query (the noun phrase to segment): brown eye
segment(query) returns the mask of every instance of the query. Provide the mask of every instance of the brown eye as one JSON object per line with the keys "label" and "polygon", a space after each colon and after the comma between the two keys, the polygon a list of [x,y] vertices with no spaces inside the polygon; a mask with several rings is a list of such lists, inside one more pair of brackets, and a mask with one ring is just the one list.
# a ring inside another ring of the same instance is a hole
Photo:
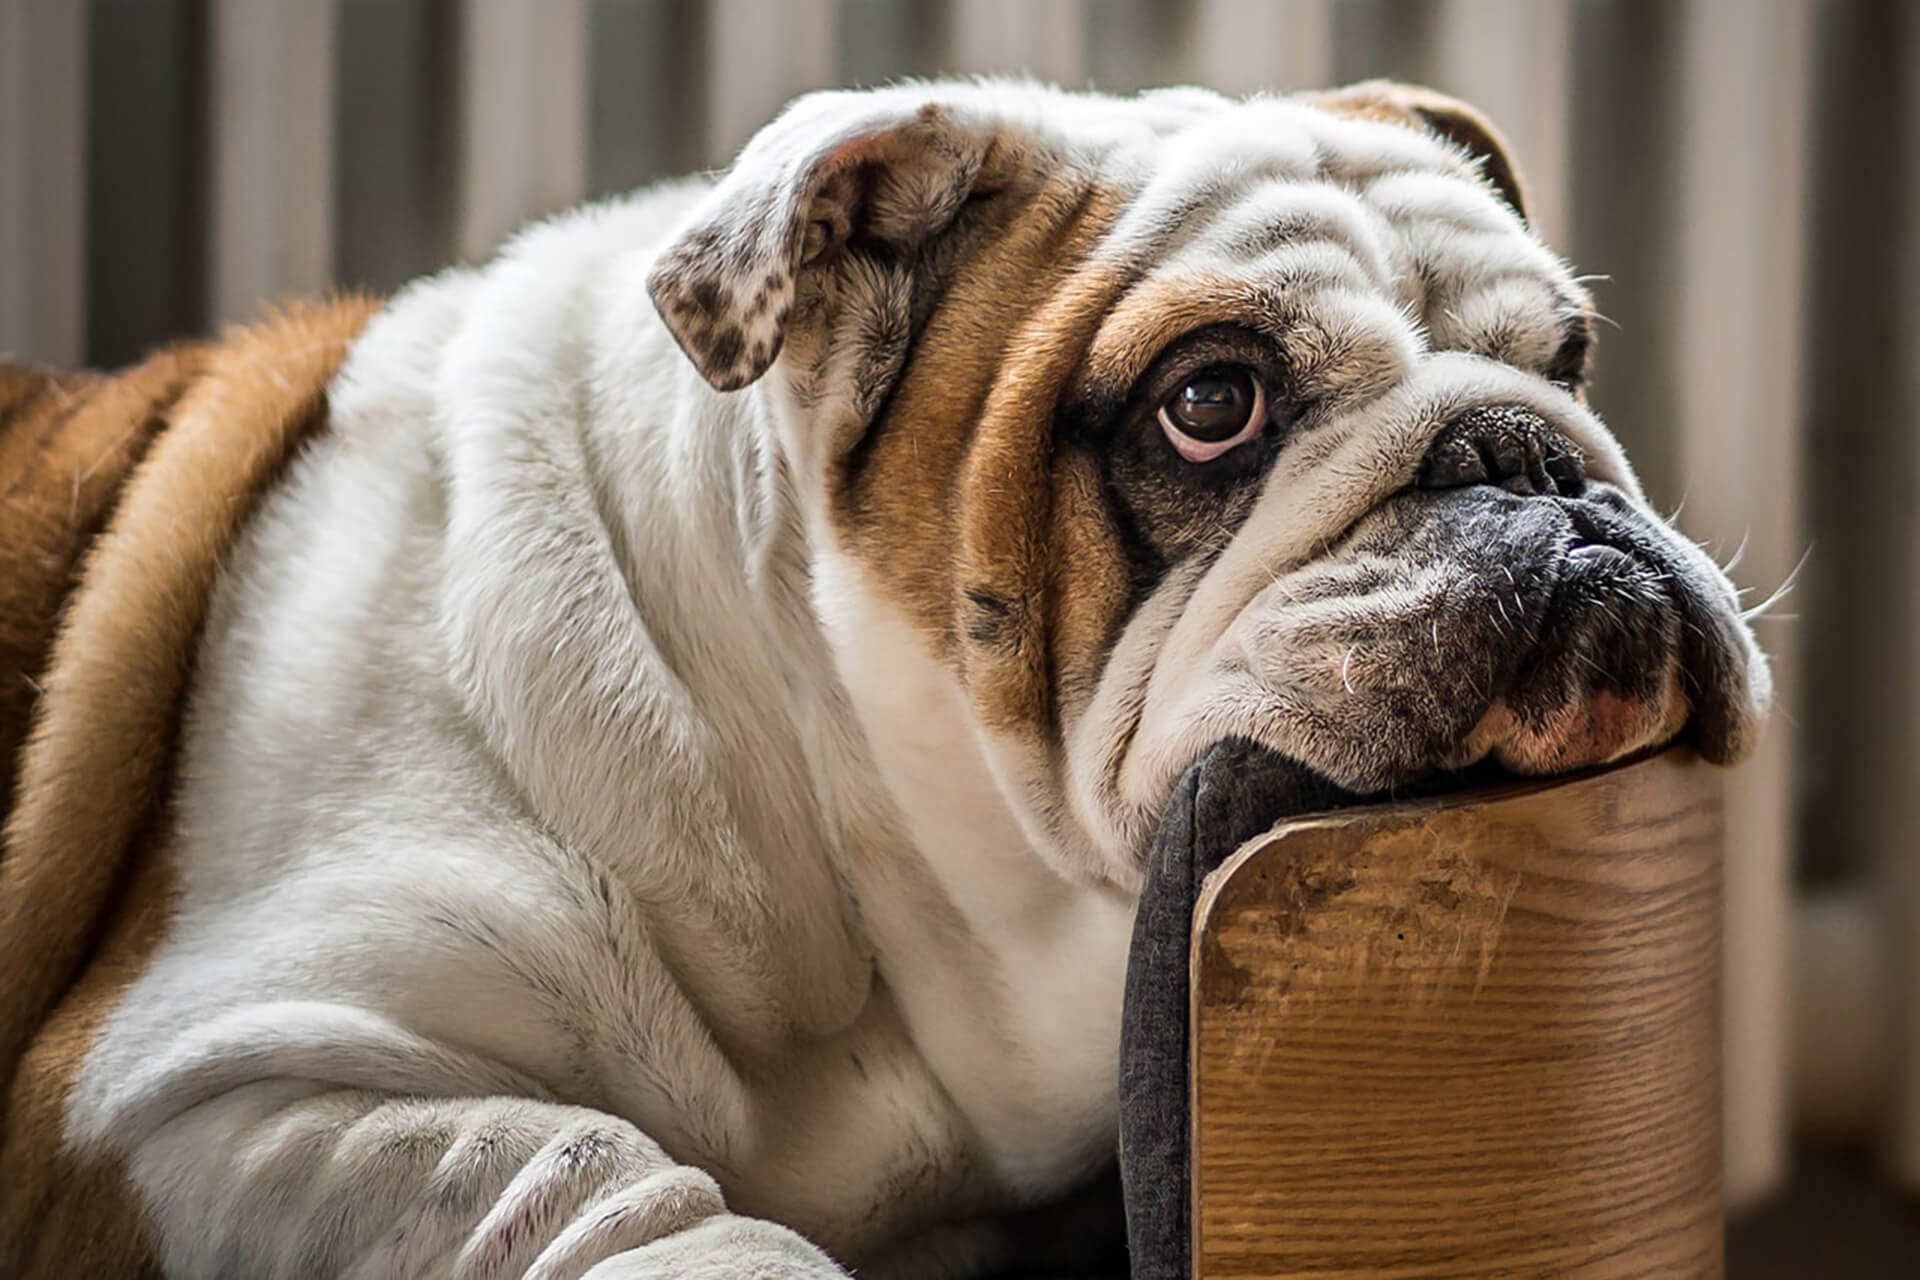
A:
{"label": "brown eye", "polygon": [[1221,455],[1258,433],[1266,418],[1265,388],[1249,369],[1239,366],[1224,366],[1204,370],[1188,379],[1161,408],[1157,417],[1170,442],[1185,460],[1201,463]]}

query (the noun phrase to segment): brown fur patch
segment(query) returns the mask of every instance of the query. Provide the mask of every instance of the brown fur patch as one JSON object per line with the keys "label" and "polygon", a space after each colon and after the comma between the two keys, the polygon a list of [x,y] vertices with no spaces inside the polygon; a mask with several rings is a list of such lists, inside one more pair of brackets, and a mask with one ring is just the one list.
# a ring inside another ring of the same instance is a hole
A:
{"label": "brown fur patch", "polygon": [[[1110,263],[1089,261],[1056,291],[1017,334],[977,424],[955,498],[960,510],[954,573],[968,594],[980,592],[1015,601],[1024,628],[994,644],[967,643],[961,652],[964,680],[986,727],[1003,731],[1030,731],[1048,725],[1057,709],[1055,678],[1063,663],[1078,670],[1099,661],[1119,617],[1091,626],[1082,605],[1073,615],[1080,624],[1068,635],[1050,625],[1062,614],[1053,584],[1087,596],[1087,604],[1109,597],[1124,605],[1126,593],[1099,590],[1103,582],[1125,583],[1128,571],[1113,530],[1114,515],[1107,501],[1074,503],[1075,514],[1100,524],[1069,540],[1056,537],[1055,507],[1064,490],[1086,497],[1089,472],[1080,470],[1077,485],[1068,474],[1085,456],[1055,448],[1054,421],[1064,395],[1106,313],[1125,286],[1126,277]],[[1093,644],[1092,651],[1073,653],[1064,647],[1075,641]]]}
{"label": "brown fur patch", "polygon": [[106,519],[129,471],[145,452],[183,386],[202,361],[197,347],[162,352],[116,378],[12,368],[0,369],[0,535],[7,572],[0,580],[0,757],[0,797],[13,795],[18,759],[61,607],[76,580],[81,556]]}
{"label": "brown fur patch", "polygon": [[[1025,203],[1013,222],[958,268],[917,338],[906,368],[859,461],[833,493],[833,512],[843,545],[945,658],[958,662],[977,708],[991,727],[1032,729],[1048,720],[1057,667],[1084,673],[1090,653],[1105,646],[1111,626],[1097,616],[1103,601],[1119,609],[1126,594],[1096,585],[1126,578],[1096,475],[1084,459],[1054,452],[1055,411],[1101,319],[1128,279],[1123,271],[1090,255],[1118,210],[1112,194],[1061,175]],[[1056,495],[1070,492],[1071,531],[1062,530]],[[1072,554],[1071,568],[1054,563]]]}
{"label": "brown fur patch", "polygon": [[163,937],[171,888],[170,871],[164,850],[156,842],[140,852],[96,956],[34,1038],[17,1067],[6,1105],[4,1138],[0,1148],[0,1275],[25,1280],[53,1280],[57,1277],[159,1276],[141,1208],[117,1163],[75,1156],[62,1143],[67,1093],[99,1029]]}
{"label": "brown fur patch", "polygon": [[[170,761],[199,633],[223,555],[294,449],[325,420],[325,388],[376,304],[353,299],[295,308],[211,346],[163,354],[119,378],[9,373],[0,383],[0,448],[19,450],[28,467],[0,513],[0,545],[7,557],[0,593],[1,681],[32,682],[32,732],[11,763],[16,776],[0,856],[0,1075],[8,1102],[0,1134],[0,1275],[141,1275],[151,1270],[138,1216],[116,1168],[79,1164],[60,1150],[65,1098],[97,1028],[164,930],[168,883],[165,859],[158,855]],[[17,697],[0,703],[6,732],[18,743],[23,706]]]}
{"label": "brown fur patch", "polygon": [[1084,707],[1093,697],[1109,651],[1133,599],[1127,559],[1095,458],[1083,450],[1064,457],[1055,469],[1048,589],[1054,707],[1058,713],[1071,713]]}

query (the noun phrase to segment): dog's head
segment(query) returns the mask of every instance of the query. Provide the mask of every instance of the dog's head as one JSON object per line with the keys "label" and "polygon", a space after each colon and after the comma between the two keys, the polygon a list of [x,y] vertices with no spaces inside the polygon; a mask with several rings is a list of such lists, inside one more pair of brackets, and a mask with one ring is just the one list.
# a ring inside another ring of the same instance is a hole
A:
{"label": "dog's head", "polygon": [[[1686,733],[1709,760],[1730,761],[1748,749],[1768,702],[1769,673],[1718,567],[1649,509],[1622,453],[1581,394],[1592,330],[1587,294],[1529,228],[1515,167],[1493,128],[1462,103],[1395,84],[1244,103],[1189,89],[1117,99],[997,82],[811,95],[763,130],[655,262],[649,284],[662,316],[695,366],[723,391],[759,382],[814,527],[816,598],[843,670],[857,686],[897,679],[909,693],[866,698],[868,726],[965,710],[972,741],[1037,845],[1062,868],[1131,884],[1174,779],[1213,743],[1234,737],[1263,744],[1350,790],[1370,792],[1486,758],[1535,774],[1604,762]],[[937,669],[936,689],[906,667]]]}

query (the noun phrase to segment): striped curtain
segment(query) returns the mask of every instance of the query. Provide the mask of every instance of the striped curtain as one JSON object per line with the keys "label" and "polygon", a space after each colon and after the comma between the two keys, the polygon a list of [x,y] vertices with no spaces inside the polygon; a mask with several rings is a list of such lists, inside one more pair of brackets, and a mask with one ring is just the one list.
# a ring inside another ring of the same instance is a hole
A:
{"label": "striped curtain", "polygon": [[1780,712],[1757,759],[1728,779],[1726,1031],[1729,1193],[1739,1204],[1780,1183],[1795,1128],[1875,1140],[1893,1177],[1920,1187],[1920,456],[1920,5],[1894,0],[426,0],[0,0],[0,351],[42,361],[120,363],[155,341],[253,315],[265,299],[342,282],[383,289],[445,262],[481,258],[523,219],[676,172],[720,165],[784,100],[806,89],[938,72],[1024,71],[1069,85],[1117,90],[1187,80],[1238,93],[1390,75],[1421,80],[1481,104],[1507,129],[1530,178],[1543,234],[1587,271],[1606,317],[1594,398],[1640,465],[1651,492],[1761,600],[1793,584],[1757,623],[1780,673]]}

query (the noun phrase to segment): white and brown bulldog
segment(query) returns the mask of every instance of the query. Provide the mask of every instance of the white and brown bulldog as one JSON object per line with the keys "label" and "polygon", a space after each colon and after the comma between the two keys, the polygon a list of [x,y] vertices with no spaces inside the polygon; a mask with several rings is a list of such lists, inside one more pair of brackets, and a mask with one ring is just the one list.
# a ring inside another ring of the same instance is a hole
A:
{"label": "white and brown bulldog", "polygon": [[[1175,779],[1217,742],[1253,742],[1350,791],[1374,792],[1486,759],[1532,774],[1611,760],[1683,733],[1719,762],[1746,751],[1768,700],[1768,674],[1718,568],[1649,510],[1618,447],[1581,399],[1591,316],[1581,285],[1528,228],[1511,164],[1488,126],[1461,104],[1395,85],[1245,102],[1187,89],[1121,99],[989,81],[809,95],[755,137],[728,174],[577,211],[523,233],[492,264],[424,280],[388,303],[311,308],[106,382],[10,376],[4,449],[79,426],[146,450],[122,492],[6,590],[37,727],[19,753],[0,897],[10,979],[0,1010],[0,1060],[11,1079],[0,1192],[0,1272],[10,1275],[787,1277],[972,1275],[1003,1260],[1003,1214],[1063,1194],[1113,1158],[1121,983],[1144,857]],[[39,467],[54,525],[81,468]]]}

